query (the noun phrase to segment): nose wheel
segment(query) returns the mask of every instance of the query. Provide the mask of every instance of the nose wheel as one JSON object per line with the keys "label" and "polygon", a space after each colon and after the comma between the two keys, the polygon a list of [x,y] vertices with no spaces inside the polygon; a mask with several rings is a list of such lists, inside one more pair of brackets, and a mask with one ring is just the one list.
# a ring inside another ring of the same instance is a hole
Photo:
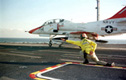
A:
{"label": "nose wheel", "polygon": [[52,47],[52,40],[50,40],[49,43],[49,47]]}
{"label": "nose wheel", "polygon": [[[51,35],[49,39],[50,39],[49,44],[48,43],[49,47],[52,47],[52,43],[54,42],[51,41],[55,39],[53,38],[57,35]],[[61,44],[59,44],[59,48],[61,48],[64,43],[65,42],[61,42]],[[60,38],[60,40],[61,40],[61,39]]]}

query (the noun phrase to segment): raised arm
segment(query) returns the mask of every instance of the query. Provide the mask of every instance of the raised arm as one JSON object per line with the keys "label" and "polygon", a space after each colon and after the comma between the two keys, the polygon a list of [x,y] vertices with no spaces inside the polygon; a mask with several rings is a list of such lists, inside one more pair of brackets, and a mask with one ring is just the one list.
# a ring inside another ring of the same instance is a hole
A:
{"label": "raised arm", "polygon": [[75,41],[62,39],[60,40],[65,41],[68,43],[70,43],[78,46],[82,45],[80,43],[80,41]]}

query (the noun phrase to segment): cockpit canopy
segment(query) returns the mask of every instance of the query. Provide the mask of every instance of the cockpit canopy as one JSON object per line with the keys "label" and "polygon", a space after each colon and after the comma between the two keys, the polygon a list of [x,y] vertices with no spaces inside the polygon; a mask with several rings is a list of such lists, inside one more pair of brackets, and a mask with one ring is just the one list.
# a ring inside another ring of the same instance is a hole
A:
{"label": "cockpit canopy", "polygon": [[44,26],[50,24],[57,23],[64,22],[64,19],[51,19],[53,20],[49,20],[45,22],[42,26]]}

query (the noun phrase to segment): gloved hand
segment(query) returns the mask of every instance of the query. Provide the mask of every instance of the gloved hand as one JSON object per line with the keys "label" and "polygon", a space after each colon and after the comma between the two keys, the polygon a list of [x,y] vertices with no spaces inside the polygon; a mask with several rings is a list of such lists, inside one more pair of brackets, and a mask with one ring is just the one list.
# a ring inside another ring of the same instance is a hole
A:
{"label": "gloved hand", "polygon": [[62,38],[61,39],[62,41],[66,41],[66,39]]}

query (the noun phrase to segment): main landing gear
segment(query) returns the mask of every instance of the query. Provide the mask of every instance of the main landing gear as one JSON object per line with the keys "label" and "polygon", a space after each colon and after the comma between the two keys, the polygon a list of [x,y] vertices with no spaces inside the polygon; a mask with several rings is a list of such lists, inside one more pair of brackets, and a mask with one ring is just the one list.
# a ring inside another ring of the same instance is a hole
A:
{"label": "main landing gear", "polygon": [[63,41],[60,45],[59,43],[59,48],[61,48],[63,44]]}

